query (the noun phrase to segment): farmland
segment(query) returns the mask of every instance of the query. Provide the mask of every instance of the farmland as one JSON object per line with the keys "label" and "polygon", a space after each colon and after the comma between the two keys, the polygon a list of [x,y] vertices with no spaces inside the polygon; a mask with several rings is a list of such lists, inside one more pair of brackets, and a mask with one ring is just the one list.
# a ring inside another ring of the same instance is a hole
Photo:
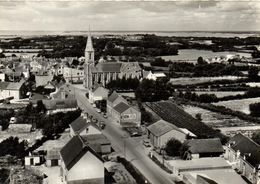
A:
{"label": "farmland", "polygon": [[244,78],[243,77],[231,76],[223,76],[219,77],[188,77],[172,78],[170,79],[170,83],[174,85],[188,85],[204,83],[209,82],[223,80],[230,80],[234,81],[240,79]]}
{"label": "farmland", "polygon": [[225,107],[230,109],[234,111],[238,111],[242,112],[246,114],[250,114],[249,106],[250,104],[260,102],[260,97],[256,97],[258,98],[250,98],[238,100],[223,101],[221,102],[213,103],[213,105],[220,106],[225,106]]}
{"label": "farmland", "polygon": [[175,125],[180,128],[185,128],[187,129],[199,137],[218,137],[223,138],[223,135],[202,122],[194,118],[179,107],[174,103],[173,102],[168,100],[169,101],[163,101],[150,103],[146,103],[146,106],[153,110],[153,111],[163,119]]}
{"label": "farmland", "polygon": [[212,94],[216,95],[217,98],[220,98],[228,96],[235,96],[240,94],[241,95],[242,95],[246,92],[242,91],[196,91],[194,92],[198,95],[205,94]]}
{"label": "farmland", "polygon": [[196,114],[200,113],[201,115],[202,122],[203,122],[213,128],[232,127],[250,126],[254,125],[254,124],[240,119],[236,117],[234,117],[230,115],[225,115],[215,112],[210,111],[199,107],[188,105],[184,105],[182,106],[184,110],[184,111],[190,114],[191,115],[195,118]]}

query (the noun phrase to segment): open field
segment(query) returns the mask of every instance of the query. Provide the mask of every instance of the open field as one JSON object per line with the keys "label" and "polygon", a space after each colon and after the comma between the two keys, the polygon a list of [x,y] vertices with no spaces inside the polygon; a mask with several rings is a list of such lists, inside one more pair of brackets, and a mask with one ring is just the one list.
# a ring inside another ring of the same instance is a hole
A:
{"label": "open field", "polygon": [[215,112],[210,111],[199,107],[188,105],[184,105],[182,106],[184,110],[195,118],[196,114],[200,113],[201,114],[202,122],[214,128],[218,128],[218,129],[222,128],[231,127],[241,127],[248,126],[252,127],[256,124],[242,120],[236,117],[234,117],[230,115],[225,115]]}
{"label": "open field", "polygon": [[244,78],[245,77],[231,76],[223,76],[219,77],[188,77],[172,78],[170,79],[170,83],[174,85],[188,85],[204,83],[209,82],[221,80],[236,80]]}
{"label": "open field", "polygon": [[260,97],[256,97],[258,98],[252,98],[237,100],[224,101],[215,103],[212,104],[214,105],[221,106],[225,106],[227,108],[231,109],[235,111],[239,111],[244,113],[246,114],[250,114],[249,106],[250,104],[260,102]]}
{"label": "open field", "polygon": [[246,92],[242,91],[195,91],[195,93],[199,95],[204,94],[212,94],[216,95],[217,98],[220,98],[228,96],[235,96],[240,94],[241,95],[242,95]]}

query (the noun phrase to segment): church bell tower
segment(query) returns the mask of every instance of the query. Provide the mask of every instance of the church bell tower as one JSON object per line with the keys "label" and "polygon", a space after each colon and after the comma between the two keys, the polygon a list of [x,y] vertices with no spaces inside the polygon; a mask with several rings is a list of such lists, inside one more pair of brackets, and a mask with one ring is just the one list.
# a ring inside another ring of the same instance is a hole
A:
{"label": "church bell tower", "polygon": [[91,88],[93,84],[92,79],[92,71],[91,73],[93,66],[94,68],[94,50],[91,36],[90,29],[89,31],[86,45],[85,52],[85,58],[84,75],[85,76],[84,83],[84,87],[88,89],[92,89]]}

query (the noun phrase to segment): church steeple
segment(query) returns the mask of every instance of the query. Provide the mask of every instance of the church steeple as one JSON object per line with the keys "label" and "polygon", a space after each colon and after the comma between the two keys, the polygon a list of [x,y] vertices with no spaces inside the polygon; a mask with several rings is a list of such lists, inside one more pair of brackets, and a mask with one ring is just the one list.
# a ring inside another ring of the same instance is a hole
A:
{"label": "church steeple", "polygon": [[89,28],[88,35],[85,51],[85,61],[89,63],[92,62],[94,62],[94,51],[91,35],[90,30]]}

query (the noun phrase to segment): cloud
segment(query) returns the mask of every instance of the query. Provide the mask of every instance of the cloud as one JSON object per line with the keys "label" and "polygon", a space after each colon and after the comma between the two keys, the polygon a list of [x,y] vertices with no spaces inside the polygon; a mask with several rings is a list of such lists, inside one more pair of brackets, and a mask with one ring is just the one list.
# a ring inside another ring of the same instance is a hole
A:
{"label": "cloud", "polygon": [[45,2],[41,1],[33,2],[34,1],[0,2],[0,19],[1,29],[40,30],[87,30],[89,25],[97,30],[164,30],[168,31],[181,30],[244,30],[248,29],[253,30],[260,30],[259,22],[260,16],[260,2],[240,2],[214,1],[181,1],[165,2],[143,1],[139,2],[133,1],[127,2],[119,1],[63,1],[59,2],[55,1],[49,1]]}

